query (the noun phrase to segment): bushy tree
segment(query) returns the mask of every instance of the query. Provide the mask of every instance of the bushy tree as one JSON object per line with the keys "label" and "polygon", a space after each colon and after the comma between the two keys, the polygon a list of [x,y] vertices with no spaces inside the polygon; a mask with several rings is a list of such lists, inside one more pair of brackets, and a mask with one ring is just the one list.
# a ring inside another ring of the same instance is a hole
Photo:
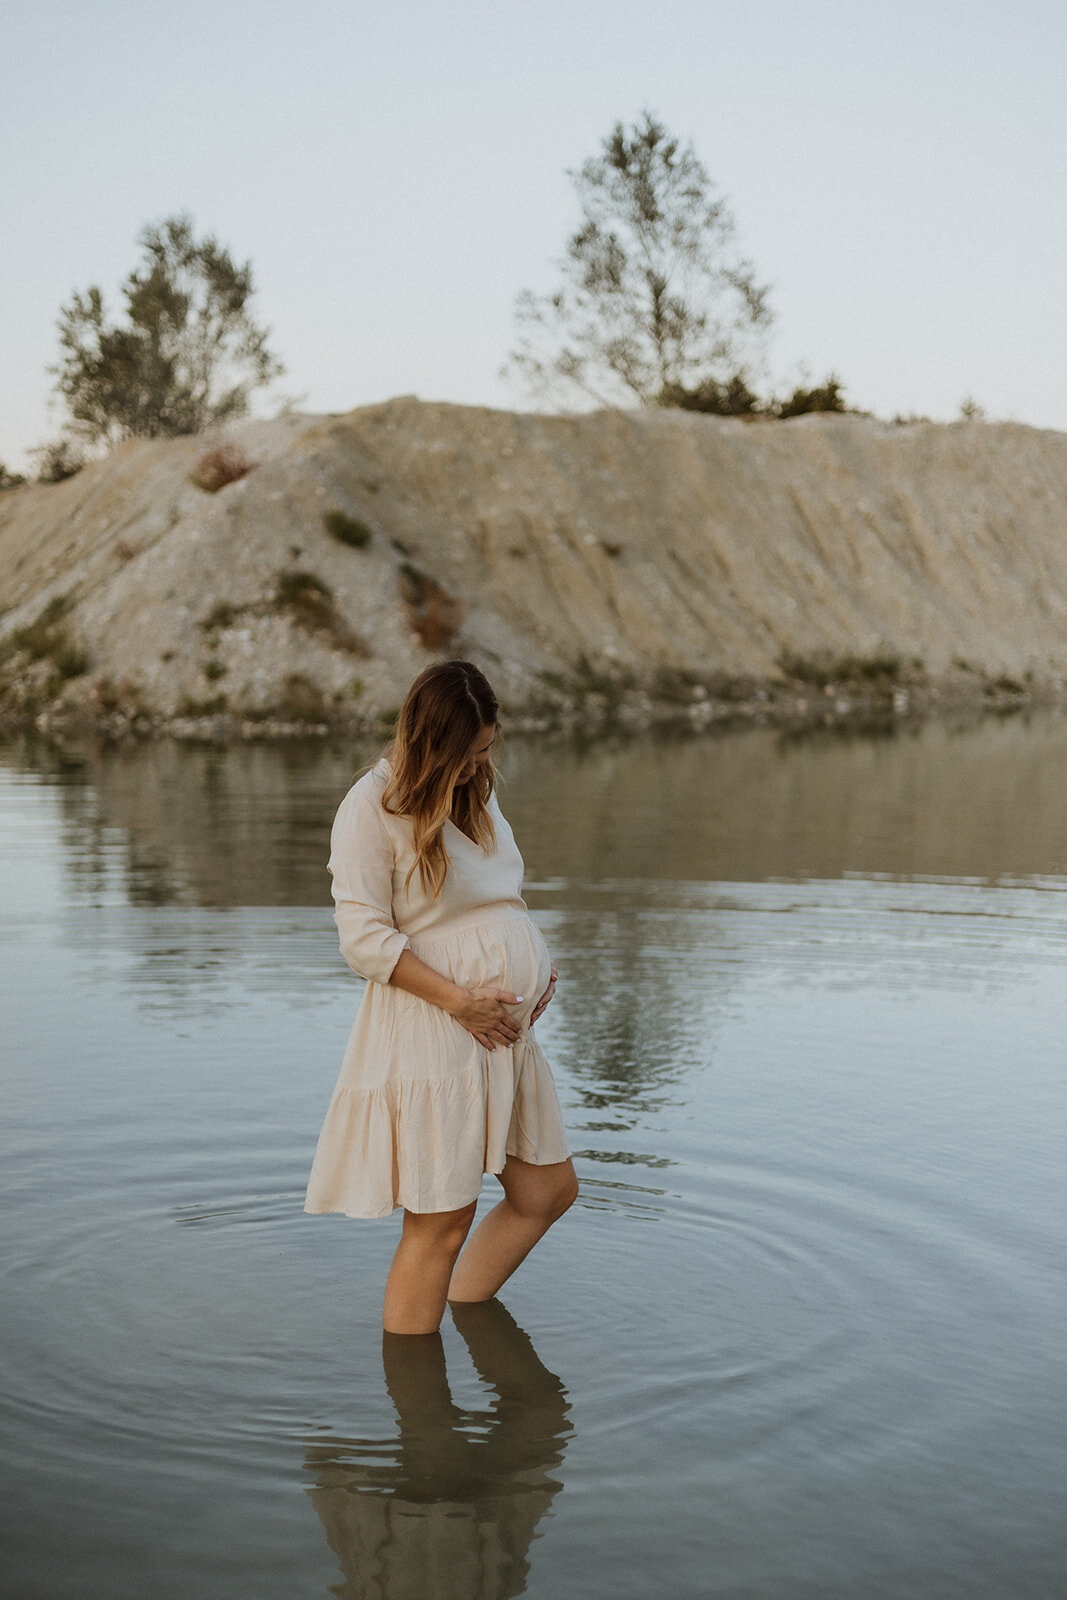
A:
{"label": "bushy tree", "polygon": [[683,390],[694,383],[725,382],[746,364],[755,336],[771,322],[766,287],[757,283],[752,264],[733,251],[734,218],[689,144],[684,146],[647,110],[630,128],[618,123],[602,143],[601,153],[570,174],[582,209],[580,224],[570,238],[561,265],[562,285],[543,297],[526,290],[518,299],[519,343],[509,363],[536,391],[554,397],[582,394],[600,401],[654,404],[666,390]]}
{"label": "bushy tree", "polygon": [[192,218],[183,214],[145,228],[138,239],[144,258],[122,285],[125,319],[111,322],[99,287],[75,293],[59,315],[60,361],[51,369],[69,414],[68,431],[91,445],[111,445],[127,438],[191,434],[248,413],[250,395],[282,373],[282,366],[267,348],[268,330],[255,323],[248,306],[254,291],[250,264],[238,265],[214,237],[195,239]]}

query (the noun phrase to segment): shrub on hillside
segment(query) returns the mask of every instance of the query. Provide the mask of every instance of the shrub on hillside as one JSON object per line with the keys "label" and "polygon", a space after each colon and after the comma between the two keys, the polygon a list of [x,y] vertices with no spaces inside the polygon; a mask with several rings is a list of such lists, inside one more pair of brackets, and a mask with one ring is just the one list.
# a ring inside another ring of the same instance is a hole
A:
{"label": "shrub on hillside", "polygon": [[325,700],[321,689],[304,674],[292,673],[286,677],[278,702],[278,710],[289,720],[297,722],[320,722],[325,714]]}
{"label": "shrub on hillside", "polygon": [[276,574],[272,603],[275,610],[287,612],[296,624],[307,631],[326,634],[335,646],[357,656],[365,656],[369,653],[365,643],[348,624],[337,607],[331,588],[315,574],[301,569],[283,569]]}
{"label": "shrub on hillside", "polygon": [[88,653],[71,639],[64,621],[71,604],[66,597],[58,596],[52,599],[33,622],[14,631],[5,644],[2,654],[6,658],[23,651],[31,663],[47,662],[56,676],[63,680],[81,676],[87,671],[90,663]]}
{"label": "shrub on hillside", "polygon": [[64,596],[55,596],[47,604],[32,623],[16,630],[10,637],[11,649],[26,651],[32,662],[50,656],[63,637],[60,625],[70,608],[70,601]]}
{"label": "shrub on hillside", "polygon": [[215,493],[227,485],[239,480],[249,473],[255,465],[236,444],[227,443],[208,450],[201,456],[190,474],[190,479],[196,486],[209,493]]}
{"label": "shrub on hillside", "polygon": [[333,509],[324,513],[323,522],[327,532],[338,541],[352,548],[365,548],[371,541],[373,536],[371,528],[359,519],[339,509]]}
{"label": "shrub on hillside", "polygon": [[724,416],[761,415],[765,409],[759,398],[749,387],[742,373],[738,372],[723,382],[710,377],[690,389],[678,383],[664,385],[658,396],[658,403],[662,406]]}
{"label": "shrub on hillside", "polygon": [[448,648],[456,637],[463,621],[464,609],[461,601],[447,592],[440,583],[408,562],[403,562],[398,573],[401,597],[405,604],[410,624],[425,649],[436,651]]}
{"label": "shrub on hillside", "polygon": [[761,399],[749,386],[743,373],[738,372],[724,381],[708,378],[690,389],[678,384],[666,384],[659,393],[658,402],[661,406],[723,416],[761,417],[776,420],[782,420],[813,412],[845,412],[850,409],[846,403],[841,380],[830,373],[822,384],[808,388],[797,386],[788,397]]}
{"label": "shrub on hillside", "polygon": [[829,374],[822,385],[812,388],[796,387],[789,398],[781,401],[771,400],[768,411],[781,420],[816,412],[843,413],[849,410],[844,398],[842,382],[833,374]]}
{"label": "shrub on hillside", "polygon": [[[860,683],[882,685],[897,682],[903,674],[904,664],[900,656],[890,651],[876,651],[866,656],[846,654],[836,655],[828,651],[816,651],[809,657],[783,649],[778,658],[778,666],[784,676],[795,681],[821,688],[837,683]],[[920,670],[917,662],[913,669]]]}
{"label": "shrub on hillside", "polygon": [[86,458],[79,448],[69,440],[61,438],[35,448],[30,454],[37,467],[37,482],[45,484],[56,484],[74,476],[86,465]]}

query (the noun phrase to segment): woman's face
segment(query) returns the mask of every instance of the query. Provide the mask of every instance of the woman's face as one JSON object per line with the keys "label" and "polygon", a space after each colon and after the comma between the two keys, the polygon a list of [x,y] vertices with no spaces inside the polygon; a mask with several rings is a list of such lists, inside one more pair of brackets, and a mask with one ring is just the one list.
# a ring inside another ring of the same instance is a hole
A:
{"label": "woman's face", "polygon": [[490,760],[492,747],[496,736],[496,729],[492,725],[481,729],[467,760],[457,779],[458,784],[467,783],[474,775],[478,768]]}

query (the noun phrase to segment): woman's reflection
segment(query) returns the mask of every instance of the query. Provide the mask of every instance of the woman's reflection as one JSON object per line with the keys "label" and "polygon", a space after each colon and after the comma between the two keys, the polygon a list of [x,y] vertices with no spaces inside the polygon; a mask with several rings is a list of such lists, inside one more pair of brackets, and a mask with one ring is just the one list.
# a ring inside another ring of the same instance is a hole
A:
{"label": "woman's reflection", "polygon": [[[401,1425],[398,1446],[353,1439],[333,1439],[309,1446],[305,1461],[317,1480],[309,1492],[346,1581],[331,1591],[344,1600],[499,1600],[523,1594],[528,1568],[527,1551],[537,1525],[562,1485],[551,1473],[560,1464],[570,1428],[566,1390],[539,1360],[527,1336],[499,1301],[454,1306],[451,1312],[479,1375],[497,1397],[487,1411],[462,1410],[452,1402],[440,1335],[383,1335],[385,1379]],[[367,1464],[372,1453],[380,1456],[379,1465]]]}

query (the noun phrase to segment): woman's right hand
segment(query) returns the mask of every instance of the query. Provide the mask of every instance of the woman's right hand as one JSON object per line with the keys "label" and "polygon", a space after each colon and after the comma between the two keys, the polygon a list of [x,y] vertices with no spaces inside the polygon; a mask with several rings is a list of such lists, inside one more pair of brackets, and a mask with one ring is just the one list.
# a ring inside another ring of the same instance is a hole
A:
{"label": "woman's right hand", "polygon": [[484,1048],[491,1050],[502,1047],[511,1047],[517,1041],[520,1031],[518,1023],[506,1007],[522,1003],[523,997],[496,988],[478,988],[463,991],[458,1001],[450,1009],[453,1016]]}

